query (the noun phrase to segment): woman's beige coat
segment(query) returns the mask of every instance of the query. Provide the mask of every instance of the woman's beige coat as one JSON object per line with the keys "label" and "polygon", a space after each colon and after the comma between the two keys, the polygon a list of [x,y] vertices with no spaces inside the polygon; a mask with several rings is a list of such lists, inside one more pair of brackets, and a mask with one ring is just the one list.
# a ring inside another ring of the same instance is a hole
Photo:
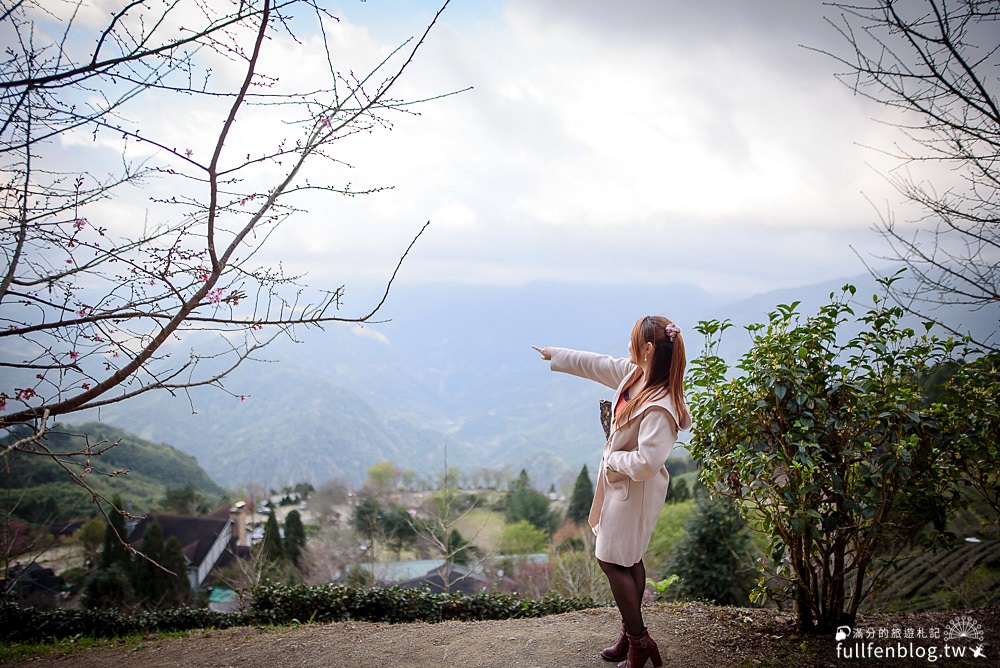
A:
{"label": "woman's beige coat", "polygon": [[[677,430],[690,428],[690,418],[685,410],[681,416],[669,396],[638,406],[628,421],[619,427],[613,421],[610,435],[604,447],[589,522],[596,536],[595,554],[599,560],[630,567],[641,560],[647,548],[667,493],[669,477],[665,464],[677,439]],[[616,407],[622,390],[640,369],[629,360],[592,353],[559,348],[547,348],[551,358],[551,369],[593,380],[616,390],[611,406]]]}

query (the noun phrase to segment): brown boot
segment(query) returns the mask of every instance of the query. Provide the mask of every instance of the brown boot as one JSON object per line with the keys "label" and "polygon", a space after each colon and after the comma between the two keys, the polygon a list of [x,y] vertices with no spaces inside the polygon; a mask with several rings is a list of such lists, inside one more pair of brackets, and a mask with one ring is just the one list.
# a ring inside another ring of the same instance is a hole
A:
{"label": "brown boot", "polygon": [[623,622],[621,627],[620,634],[617,640],[613,645],[602,650],[600,654],[601,658],[607,661],[616,662],[621,662],[627,658],[628,650],[628,641]]}
{"label": "brown boot", "polygon": [[656,644],[649,635],[647,629],[644,629],[641,635],[635,636],[628,634],[626,635],[629,646],[626,660],[618,664],[616,668],[643,668],[648,659],[652,659],[653,668],[660,668],[663,664]]}

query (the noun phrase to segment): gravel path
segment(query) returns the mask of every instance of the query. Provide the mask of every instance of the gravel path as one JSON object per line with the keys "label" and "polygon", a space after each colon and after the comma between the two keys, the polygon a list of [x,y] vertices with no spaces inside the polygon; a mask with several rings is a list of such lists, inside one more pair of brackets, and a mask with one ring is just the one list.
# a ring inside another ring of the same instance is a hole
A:
{"label": "gravel path", "polygon": [[[256,668],[314,666],[388,666],[414,668],[469,667],[484,668],[547,668],[560,667],[607,668],[612,665],[601,660],[597,652],[615,638],[619,618],[613,608],[601,608],[535,619],[395,625],[357,622],[306,625],[292,628],[246,628],[198,632],[183,637],[151,638],[136,644],[85,649],[66,656],[29,657],[8,666],[95,668],[136,666],[142,668],[211,667]],[[833,666],[856,665],[917,666],[999,665],[1000,608],[971,611],[984,626],[987,661],[905,661],[897,659],[880,664],[864,661],[837,661],[833,637],[802,637],[793,633],[794,621],[791,615],[762,610],[715,607],[701,604],[656,604],[645,610],[646,621],[667,666],[722,668],[733,666]],[[942,626],[960,613],[942,612],[918,615],[882,614],[864,619],[869,625]]]}

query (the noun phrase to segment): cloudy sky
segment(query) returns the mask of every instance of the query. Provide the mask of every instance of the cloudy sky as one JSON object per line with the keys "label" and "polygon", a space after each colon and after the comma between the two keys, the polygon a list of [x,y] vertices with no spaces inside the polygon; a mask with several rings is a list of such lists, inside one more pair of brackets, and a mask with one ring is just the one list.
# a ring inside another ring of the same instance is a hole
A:
{"label": "cloudy sky", "polygon": [[[418,105],[419,115],[397,117],[392,129],[343,142],[338,157],[351,166],[331,176],[358,186],[393,186],[392,190],[365,197],[316,200],[271,240],[266,259],[310,273],[310,282],[367,285],[385,277],[424,220],[432,224],[407,261],[399,281],[412,285],[433,282],[520,284],[536,280],[633,285],[692,282],[716,293],[736,296],[859,274],[883,246],[871,227],[881,209],[897,207],[899,198],[878,173],[888,165],[870,146],[888,146],[896,132],[880,122],[888,112],[855,95],[833,77],[838,64],[803,45],[844,50],[820,3],[795,0],[618,0],[452,0],[396,91],[398,97],[416,99],[468,88],[465,92]],[[341,20],[329,26],[338,66],[362,72],[411,36],[420,35],[440,4],[429,0],[344,0],[330,9]],[[317,35],[301,35],[299,44],[277,37],[264,47],[263,70],[285,80],[306,80],[322,56]],[[209,126],[193,113],[164,115],[180,143]]]}
{"label": "cloudy sky", "polygon": [[[341,212],[351,231],[302,225],[294,238],[309,245],[317,261],[359,274],[387,263],[424,219],[432,224],[406,266],[404,280],[518,283],[536,279],[618,283],[694,282],[716,292],[747,293],[864,272],[853,248],[867,257],[881,245],[871,226],[880,208],[898,201],[877,172],[880,156],[864,145],[886,146],[893,132],[872,118],[886,115],[835,80],[836,62],[803,46],[842,48],[819,3],[794,1],[747,2],[743,0],[663,1],[452,0],[401,90],[413,97],[473,86],[468,92],[421,106],[421,116],[400,121],[391,132],[365,140],[365,152],[353,160],[357,173],[394,186],[393,192],[347,203]],[[344,3],[338,33],[366,50],[386,50],[419,31],[432,15],[436,3],[421,1]]]}

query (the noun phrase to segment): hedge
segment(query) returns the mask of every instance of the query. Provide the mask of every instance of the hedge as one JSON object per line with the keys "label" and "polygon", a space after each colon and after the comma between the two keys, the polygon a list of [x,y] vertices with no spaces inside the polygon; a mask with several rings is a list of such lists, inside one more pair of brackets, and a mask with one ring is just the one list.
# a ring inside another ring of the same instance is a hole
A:
{"label": "hedge", "polygon": [[338,585],[290,585],[267,583],[252,589],[252,604],[249,610],[231,613],[220,613],[201,608],[184,607],[159,611],[126,614],[108,610],[45,609],[19,606],[9,601],[0,601],[0,640],[30,642],[47,641],[76,636],[97,637],[115,637],[136,634],[259,625],[285,625],[299,623],[345,621],[349,620],[391,623],[492,620],[536,617],[601,606],[589,598],[563,598],[551,592],[541,599],[526,599],[515,595],[494,593],[469,595],[457,593],[436,594],[420,589],[382,588],[366,588]]}

